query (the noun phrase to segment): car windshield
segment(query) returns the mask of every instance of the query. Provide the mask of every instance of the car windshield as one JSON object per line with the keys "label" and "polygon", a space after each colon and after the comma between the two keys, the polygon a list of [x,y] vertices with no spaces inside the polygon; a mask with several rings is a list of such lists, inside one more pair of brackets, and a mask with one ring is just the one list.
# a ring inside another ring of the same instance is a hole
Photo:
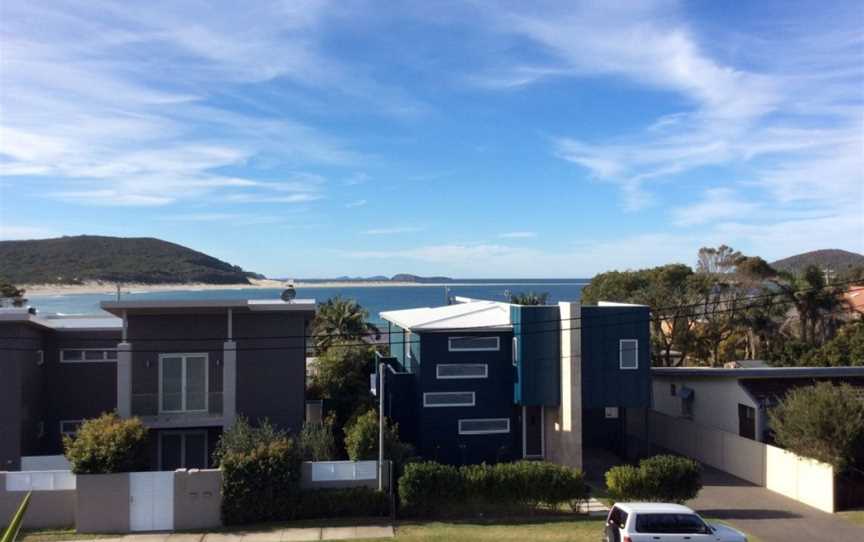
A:
{"label": "car windshield", "polygon": [[651,513],[653,514],[638,514],[636,520],[636,531],[642,533],[669,533],[692,534],[705,534],[710,533],[709,529],[699,516],[692,514]]}

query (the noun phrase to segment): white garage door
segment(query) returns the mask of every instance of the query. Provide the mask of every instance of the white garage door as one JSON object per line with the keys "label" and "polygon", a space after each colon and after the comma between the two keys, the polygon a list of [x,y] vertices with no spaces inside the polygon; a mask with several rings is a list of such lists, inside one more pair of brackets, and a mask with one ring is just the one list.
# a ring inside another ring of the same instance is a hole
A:
{"label": "white garage door", "polygon": [[170,472],[152,472],[130,473],[130,531],[150,531],[173,530],[174,524],[173,504],[174,490],[174,471]]}

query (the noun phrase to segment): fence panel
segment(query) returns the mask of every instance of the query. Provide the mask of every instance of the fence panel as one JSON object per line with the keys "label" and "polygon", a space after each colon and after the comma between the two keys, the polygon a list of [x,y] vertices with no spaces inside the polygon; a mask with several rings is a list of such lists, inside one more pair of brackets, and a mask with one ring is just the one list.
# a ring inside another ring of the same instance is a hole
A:
{"label": "fence panel", "polygon": [[377,480],[377,461],[331,461],[327,462],[312,462],[312,482],[347,481],[372,480]]}
{"label": "fence panel", "polygon": [[76,476],[69,471],[23,471],[21,472],[12,472],[6,473],[5,490],[9,492],[44,491],[51,491],[72,490],[76,489]]}

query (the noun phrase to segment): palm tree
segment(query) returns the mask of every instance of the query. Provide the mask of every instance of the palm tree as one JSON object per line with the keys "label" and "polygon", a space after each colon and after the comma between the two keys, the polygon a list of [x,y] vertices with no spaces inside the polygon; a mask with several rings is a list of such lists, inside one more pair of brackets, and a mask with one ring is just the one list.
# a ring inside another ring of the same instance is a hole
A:
{"label": "palm tree", "polygon": [[320,305],[312,326],[313,342],[317,351],[322,354],[335,342],[355,341],[364,340],[368,337],[380,339],[380,331],[378,327],[368,321],[369,313],[353,299],[346,299],[336,296],[328,300]]}
{"label": "palm tree", "polygon": [[786,272],[781,272],[776,279],[772,280],[786,299],[791,303],[797,313],[800,339],[806,343],[812,344],[817,342],[817,330],[822,326],[824,336],[826,319],[829,321],[841,304],[841,299],[836,289],[828,284],[823,273],[818,267],[811,265],[806,268],[802,274],[796,275]]}
{"label": "palm tree", "polygon": [[511,294],[509,298],[509,303],[520,305],[543,305],[547,304],[548,296],[549,296],[548,292],[539,293],[531,292],[521,293]]}

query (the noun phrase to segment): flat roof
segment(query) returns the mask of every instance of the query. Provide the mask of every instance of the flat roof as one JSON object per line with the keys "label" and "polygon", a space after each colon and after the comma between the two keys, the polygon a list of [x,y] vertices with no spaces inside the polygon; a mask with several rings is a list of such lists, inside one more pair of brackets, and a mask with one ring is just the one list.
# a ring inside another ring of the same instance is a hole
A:
{"label": "flat roof", "polygon": [[316,308],[316,303],[314,299],[297,299],[289,301],[284,301],[280,299],[200,299],[191,300],[163,299],[161,300],[150,300],[104,301],[99,304],[102,309],[117,316],[122,316],[123,312],[147,313],[186,312],[194,313],[199,312],[216,312],[225,309],[235,309],[265,312],[291,312],[295,311],[308,312],[314,312]]}
{"label": "flat roof", "polygon": [[510,304],[491,301],[472,301],[437,307],[428,307],[380,312],[381,318],[405,329],[420,331],[467,330],[507,330],[512,329],[512,323],[510,319]]}
{"label": "flat roof", "polygon": [[107,314],[97,315],[35,314],[30,312],[28,308],[17,308],[15,309],[0,309],[0,322],[17,322],[34,325],[58,331],[100,331],[105,330],[110,331],[122,329],[122,319]]}
{"label": "flat roof", "polygon": [[836,377],[844,377],[855,376],[864,377],[864,366],[843,366],[841,367],[776,367],[742,368],[680,367],[659,367],[650,369],[653,376],[659,376],[737,378],[783,378]]}

